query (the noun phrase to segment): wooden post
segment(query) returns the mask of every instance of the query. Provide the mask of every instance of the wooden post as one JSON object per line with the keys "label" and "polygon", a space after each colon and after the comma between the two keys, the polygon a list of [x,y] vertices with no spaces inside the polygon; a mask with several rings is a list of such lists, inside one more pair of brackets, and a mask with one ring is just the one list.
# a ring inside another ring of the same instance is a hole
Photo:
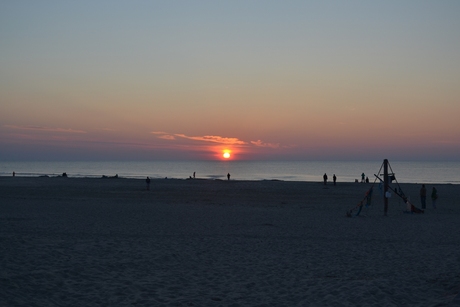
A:
{"label": "wooden post", "polygon": [[388,166],[388,160],[386,159],[385,158],[383,164],[384,168],[384,208],[384,215],[387,216],[388,206],[388,202],[387,193],[389,189],[389,185]]}

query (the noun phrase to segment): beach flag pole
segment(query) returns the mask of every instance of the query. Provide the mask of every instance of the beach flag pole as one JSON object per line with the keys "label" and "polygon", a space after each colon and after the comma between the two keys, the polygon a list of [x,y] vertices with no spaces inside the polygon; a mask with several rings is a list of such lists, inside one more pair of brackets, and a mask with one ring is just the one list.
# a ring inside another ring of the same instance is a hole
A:
{"label": "beach flag pole", "polygon": [[384,215],[387,216],[388,206],[388,199],[387,194],[389,186],[388,166],[388,160],[386,159],[385,158],[383,163],[384,171],[384,194],[383,192],[384,198]]}

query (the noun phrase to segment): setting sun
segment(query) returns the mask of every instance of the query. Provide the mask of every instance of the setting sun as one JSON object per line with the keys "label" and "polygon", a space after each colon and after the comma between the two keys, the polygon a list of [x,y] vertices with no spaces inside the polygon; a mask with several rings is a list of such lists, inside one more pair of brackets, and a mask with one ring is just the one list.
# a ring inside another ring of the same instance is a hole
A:
{"label": "setting sun", "polygon": [[227,151],[223,153],[223,157],[226,159],[229,159],[231,155],[230,156],[230,152]]}

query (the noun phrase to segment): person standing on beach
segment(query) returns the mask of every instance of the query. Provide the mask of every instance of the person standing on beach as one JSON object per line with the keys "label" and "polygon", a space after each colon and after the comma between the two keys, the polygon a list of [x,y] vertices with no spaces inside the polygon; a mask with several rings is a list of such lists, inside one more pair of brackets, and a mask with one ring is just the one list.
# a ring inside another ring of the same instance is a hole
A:
{"label": "person standing on beach", "polygon": [[362,180],[361,181],[363,184],[365,181],[365,175],[363,172],[361,175]]}
{"label": "person standing on beach", "polygon": [[227,179],[230,180],[230,174],[228,172],[227,177]]}
{"label": "person standing on beach", "polygon": [[427,192],[426,188],[424,184],[422,184],[422,188],[420,190],[421,206],[422,209],[426,209],[426,198]]}
{"label": "person standing on beach", "polygon": [[432,205],[435,210],[436,208],[436,201],[438,197],[436,188],[434,186],[432,189],[431,197],[432,201]]}
{"label": "person standing on beach", "polygon": [[337,178],[335,174],[333,176],[333,181],[334,187],[336,184],[336,182]]}
{"label": "person standing on beach", "polygon": [[324,185],[328,184],[327,183],[327,181],[328,177],[326,173],[323,175]]}
{"label": "person standing on beach", "polygon": [[150,179],[148,176],[145,181],[146,181],[147,190],[150,190]]}

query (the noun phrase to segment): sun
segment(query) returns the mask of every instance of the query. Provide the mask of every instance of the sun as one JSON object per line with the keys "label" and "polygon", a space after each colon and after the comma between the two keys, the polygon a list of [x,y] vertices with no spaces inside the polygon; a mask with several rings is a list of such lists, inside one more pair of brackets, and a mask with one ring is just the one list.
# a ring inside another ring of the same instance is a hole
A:
{"label": "sun", "polygon": [[223,154],[223,158],[228,159],[232,156],[231,155],[229,151],[225,151]]}

